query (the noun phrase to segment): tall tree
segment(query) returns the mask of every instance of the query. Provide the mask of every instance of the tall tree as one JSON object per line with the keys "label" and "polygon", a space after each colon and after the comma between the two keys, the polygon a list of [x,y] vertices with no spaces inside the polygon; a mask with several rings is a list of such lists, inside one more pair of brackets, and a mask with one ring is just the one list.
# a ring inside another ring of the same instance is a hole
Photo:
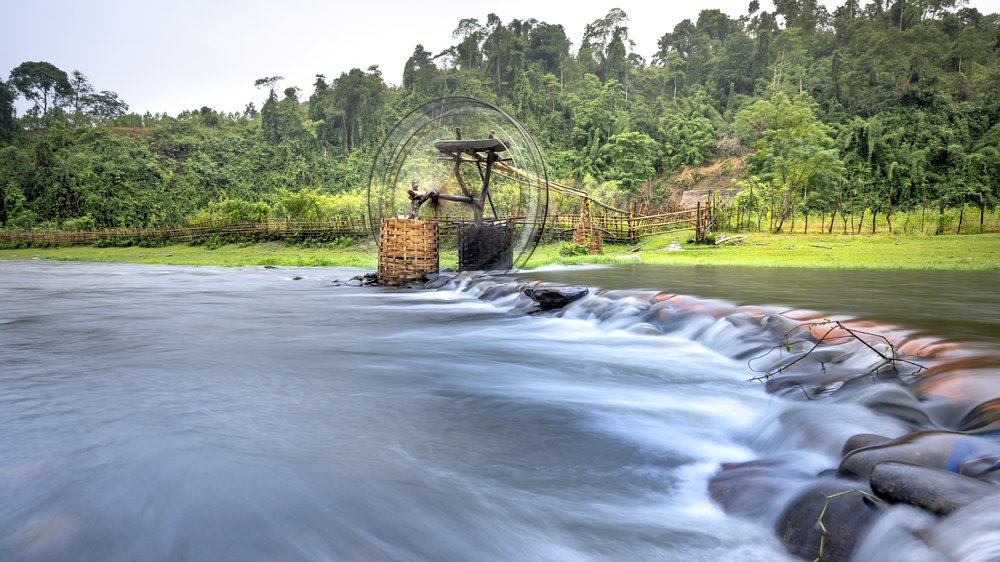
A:
{"label": "tall tree", "polygon": [[16,99],[15,91],[0,79],[0,142],[8,142],[12,139],[18,128],[14,103]]}
{"label": "tall tree", "polygon": [[843,165],[834,147],[830,128],[821,122],[816,115],[814,102],[805,93],[792,98],[779,91],[766,100],[758,100],[744,109],[736,116],[735,125],[755,151],[748,157],[751,172],[774,185],[780,193],[780,199],[775,201],[774,213],[779,217],[774,229],[779,230],[802,202],[809,202],[809,189],[824,189],[833,184],[842,172]]}
{"label": "tall tree", "polygon": [[67,98],[72,95],[73,89],[66,72],[47,62],[41,61],[26,61],[14,68],[10,73],[9,82],[19,93],[34,104],[34,109],[43,115],[49,112],[50,100],[54,106],[59,97]]}

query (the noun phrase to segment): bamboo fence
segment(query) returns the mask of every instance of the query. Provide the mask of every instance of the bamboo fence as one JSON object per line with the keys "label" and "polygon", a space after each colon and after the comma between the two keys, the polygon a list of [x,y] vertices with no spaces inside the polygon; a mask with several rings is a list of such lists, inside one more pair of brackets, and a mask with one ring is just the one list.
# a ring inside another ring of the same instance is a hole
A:
{"label": "bamboo fence", "polygon": [[[212,221],[180,226],[149,228],[118,228],[77,231],[0,231],[0,245],[21,244],[43,246],[78,245],[93,245],[119,242],[190,243],[216,236],[259,240],[298,239],[332,237],[363,237],[371,234],[370,225],[365,219],[359,217],[327,221],[304,221],[279,219],[245,222]],[[628,243],[643,237],[679,230],[694,230],[699,223],[697,217],[707,213],[707,207],[699,210],[691,210],[635,217],[631,213],[604,208],[590,216],[589,227],[606,242]],[[581,223],[581,213],[551,214],[545,220],[543,239],[550,240],[570,239]],[[439,223],[440,235],[452,235],[455,231],[455,217],[440,216],[427,219]],[[503,217],[516,224],[531,225],[536,219],[524,217]]]}

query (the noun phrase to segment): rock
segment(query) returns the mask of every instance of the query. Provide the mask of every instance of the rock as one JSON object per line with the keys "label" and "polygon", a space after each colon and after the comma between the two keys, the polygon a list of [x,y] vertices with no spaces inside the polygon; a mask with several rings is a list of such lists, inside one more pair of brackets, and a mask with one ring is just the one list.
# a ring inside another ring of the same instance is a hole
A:
{"label": "rock", "polygon": [[363,284],[361,280],[357,279],[352,279],[350,280],[349,280],[344,283],[346,286],[355,287],[361,287]]}
{"label": "rock", "polygon": [[867,479],[872,468],[877,464],[890,461],[909,463],[927,467],[959,472],[967,462],[980,458],[997,456],[1000,452],[996,443],[985,438],[945,431],[923,431],[909,434],[880,445],[865,447],[849,453],[840,464],[838,471],[841,476],[862,479]]}
{"label": "rock", "polygon": [[539,304],[530,299],[519,299],[509,311],[508,313],[513,316],[520,316],[533,315],[541,313],[542,309]]}
{"label": "rock", "polygon": [[861,448],[884,444],[892,440],[888,437],[869,433],[857,434],[849,438],[845,443],[840,454],[842,458],[854,451]]}
{"label": "rock", "polygon": [[295,276],[291,278],[294,281],[301,280],[304,278],[301,276]]}
{"label": "rock", "polygon": [[[888,383],[886,384],[878,384],[860,388],[855,399],[874,411],[892,416],[916,427],[931,427],[935,425],[923,409],[921,404],[910,391],[897,384]],[[867,383],[867,377],[863,377],[856,380],[863,385]]]}
{"label": "rock", "polygon": [[721,470],[709,480],[708,489],[713,500],[722,507],[726,513],[756,520],[769,520],[773,522],[778,513],[783,498],[791,495],[794,488],[791,484],[797,479],[802,480],[810,476],[803,472],[798,472],[785,467],[781,463],[764,460],[756,460],[743,463],[725,463],[720,466]]}
{"label": "rock", "polygon": [[433,279],[422,285],[422,289],[433,290],[440,289],[446,286],[451,282],[452,278],[448,276],[444,275],[440,275],[434,279]]}
{"label": "rock", "polygon": [[361,281],[364,286],[373,286],[378,284],[378,277],[376,273],[368,273],[361,276]]}
{"label": "rock", "polygon": [[632,326],[627,329],[628,332],[639,335],[647,335],[658,336],[662,333],[660,329],[653,324],[642,322]]}
{"label": "rock", "polygon": [[279,269],[275,266],[271,265],[264,265],[263,268],[266,269]]}
{"label": "rock", "polygon": [[479,297],[480,300],[487,301],[494,301],[517,293],[522,290],[523,285],[519,283],[500,283],[486,289]]}
{"label": "rock", "polygon": [[978,432],[991,432],[1000,431],[1000,398],[996,398],[977,405],[970,411],[966,414],[958,424],[958,428],[963,431]]}
{"label": "rock", "polygon": [[904,503],[916,506],[941,515],[947,515],[987,495],[1000,492],[1000,487],[944,470],[897,462],[881,462],[872,468],[869,479],[873,492],[880,497],[892,503]]}
{"label": "rock", "polygon": [[[878,517],[885,505],[854,489],[852,482],[828,480],[811,486],[793,498],[779,517],[775,529],[788,551],[807,560],[821,559],[826,562],[848,560],[855,546]],[[819,523],[821,514],[827,532],[825,537]],[[821,538],[823,542],[823,551],[820,557]]]}
{"label": "rock", "polygon": [[539,304],[540,308],[547,311],[561,308],[581,298],[589,293],[589,289],[584,286],[562,286],[546,284],[538,284],[524,290],[524,294]]}
{"label": "rock", "polygon": [[888,507],[885,514],[880,517],[856,547],[852,558],[856,561],[882,561],[899,560],[909,562],[949,562],[949,558],[926,543],[923,539],[927,533],[938,521],[937,517],[925,511],[905,505]]}
{"label": "rock", "polygon": [[947,556],[949,560],[960,560],[966,562],[994,562],[1000,559],[1000,512],[997,508],[1000,503],[1000,493],[983,498],[953,513],[932,528],[927,534],[927,541]]}

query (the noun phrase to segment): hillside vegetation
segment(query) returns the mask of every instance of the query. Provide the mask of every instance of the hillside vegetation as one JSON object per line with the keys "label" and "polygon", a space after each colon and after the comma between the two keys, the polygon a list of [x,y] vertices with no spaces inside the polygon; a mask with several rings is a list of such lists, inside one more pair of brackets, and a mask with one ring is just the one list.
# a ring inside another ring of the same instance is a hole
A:
{"label": "hillside vegetation", "polygon": [[[260,96],[239,113],[222,113],[206,106],[176,115],[130,113],[114,91],[98,91],[79,70],[68,73],[49,61],[25,61],[0,86],[0,228],[24,229],[158,226],[211,218],[236,220],[275,217],[314,219],[363,214],[369,164],[386,131],[403,115],[426,100],[448,95],[471,95],[496,103],[522,120],[541,145],[553,177],[583,187],[609,203],[645,210],[669,207],[683,189],[744,187],[734,203],[768,218],[750,222],[781,231],[794,215],[849,214],[872,218],[930,208],[946,218],[967,204],[985,210],[996,206],[1000,192],[1000,15],[981,13],[954,0],[847,1],[831,13],[813,0],[780,0],[774,12],[760,11],[756,1],[736,17],[712,8],[663,30],[657,53],[633,52],[627,15],[618,8],[586,26],[580,45],[572,45],[560,23],[529,19],[504,22],[495,15],[456,22],[452,46],[436,54],[417,44],[396,87],[388,84],[379,69],[319,69],[314,84],[287,84],[278,75],[259,78]],[[19,96],[33,105],[25,115],[16,116],[13,105]]]}

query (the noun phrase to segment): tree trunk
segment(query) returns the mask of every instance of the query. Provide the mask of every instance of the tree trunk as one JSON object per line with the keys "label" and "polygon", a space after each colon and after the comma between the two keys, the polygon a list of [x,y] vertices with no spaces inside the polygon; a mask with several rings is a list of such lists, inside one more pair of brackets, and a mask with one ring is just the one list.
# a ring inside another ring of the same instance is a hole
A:
{"label": "tree trunk", "polygon": [[956,234],[960,234],[964,216],[964,210],[965,206],[964,201],[962,205],[960,208],[960,215],[958,225],[956,230]]}

